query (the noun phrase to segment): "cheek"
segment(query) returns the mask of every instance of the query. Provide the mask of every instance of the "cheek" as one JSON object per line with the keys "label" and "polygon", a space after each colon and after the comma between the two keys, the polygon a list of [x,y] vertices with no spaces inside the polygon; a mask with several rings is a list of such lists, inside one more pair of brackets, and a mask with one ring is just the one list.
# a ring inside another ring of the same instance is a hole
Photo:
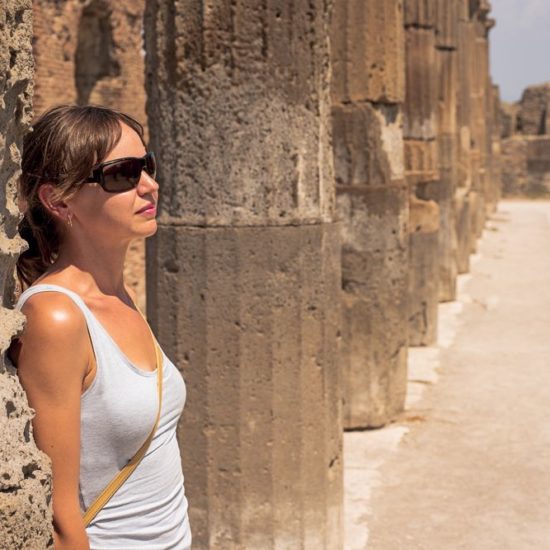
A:
{"label": "cheek", "polygon": [[85,217],[89,227],[100,233],[107,232],[112,235],[117,228],[127,227],[133,217],[133,200],[124,193],[121,193],[100,201],[90,201],[86,206]]}

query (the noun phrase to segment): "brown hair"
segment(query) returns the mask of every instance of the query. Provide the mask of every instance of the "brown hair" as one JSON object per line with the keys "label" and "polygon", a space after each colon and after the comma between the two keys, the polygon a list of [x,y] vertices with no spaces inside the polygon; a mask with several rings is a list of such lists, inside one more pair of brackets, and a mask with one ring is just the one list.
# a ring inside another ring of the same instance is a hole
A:
{"label": "brown hair", "polygon": [[43,205],[38,195],[40,185],[47,182],[55,185],[55,199],[70,199],[79,190],[79,184],[89,176],[94,165],[103,161],[120,140],[122,132],[120,123],[124,123],[136,131],[145,145],[143,126],[131,116],[116,110],[97,105],[57,105],[44,112],[32,125],[32,131],[26,134],[23,141],[22,168],[18,189],[20,206],[24,211],[24,216],[19,224],[19,233],[30,245],[20,256],[16,264],[17,276],[22,290],[31,285],[56,260],[62,240],[62,233],[54,218]]}

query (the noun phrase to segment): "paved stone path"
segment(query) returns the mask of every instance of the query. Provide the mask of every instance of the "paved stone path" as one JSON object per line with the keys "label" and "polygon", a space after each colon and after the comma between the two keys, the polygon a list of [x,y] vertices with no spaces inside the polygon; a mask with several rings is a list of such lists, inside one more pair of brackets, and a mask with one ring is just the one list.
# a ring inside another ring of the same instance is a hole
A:
{"label": "paved stone path", "polygon": [[468,274],[460,276],[458,301],[440,305],[440,335],[437,347],[411,349],[409,383],[410,390],[404,416],[384,429],[345,434],[346,550],[423,550],[550,549],[550,202],[502,201],[487,225]]}

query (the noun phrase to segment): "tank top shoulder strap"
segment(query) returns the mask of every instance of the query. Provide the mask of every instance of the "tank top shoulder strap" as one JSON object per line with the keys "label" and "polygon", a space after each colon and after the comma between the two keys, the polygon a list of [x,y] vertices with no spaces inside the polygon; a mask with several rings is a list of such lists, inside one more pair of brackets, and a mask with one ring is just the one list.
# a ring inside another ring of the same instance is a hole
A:
{"label": "tank top shoulder strap", "polygon": [[89,328],[92,327],[95,333],[95,318],[81,297],[76,292],[59,285],[47,283],[41,283],[29,287],[21,293],[16,303],[15,308],[20,310],[29,297],[37,293],[47,291],[55,291],[60,292],[70,297],[77,306],[81,310],[85,317]]}

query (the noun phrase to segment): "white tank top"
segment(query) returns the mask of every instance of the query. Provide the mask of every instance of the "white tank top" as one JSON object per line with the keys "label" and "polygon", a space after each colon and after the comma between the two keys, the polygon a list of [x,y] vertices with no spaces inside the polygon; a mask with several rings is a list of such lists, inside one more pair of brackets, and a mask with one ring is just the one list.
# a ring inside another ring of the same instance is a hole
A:
{"label": "white tank top", "polygon": [[[41,283],[22,291],[15,307],[19,310],[30,296],[40,291],[59,291],[70,297],[84,314],[96,359],[96,375],[81,397],[81,425],[79,498],[82,513],[137,451],[152,429],[158,408],[157,370],[150,372],[136,367],[122,351],[77,293],[58,285]],[[185,403],[186,389],[182,375],[163,352],[163,390],[161,414],[156,432],[145,455],[134,471],[86,528],[91,550],[170,550],[187,550],[191,548],[191,537],[179,447],[176,437],[176,428]]]}

